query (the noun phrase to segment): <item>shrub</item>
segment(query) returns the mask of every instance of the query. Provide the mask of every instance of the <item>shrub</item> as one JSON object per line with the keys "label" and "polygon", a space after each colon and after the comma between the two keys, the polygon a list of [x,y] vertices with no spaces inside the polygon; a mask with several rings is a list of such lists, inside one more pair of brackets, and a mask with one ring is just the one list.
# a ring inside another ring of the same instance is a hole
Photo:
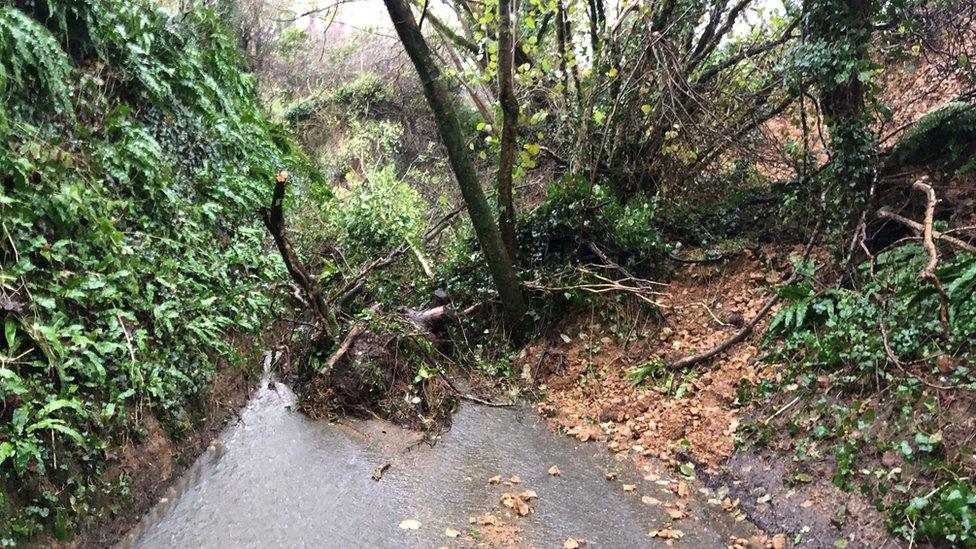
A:
{"label": "shrub", "polygon": [[175,20],[144,1],[103,0],[80,2],[52,0],[30,10],[0,6],[0,81],[5,100],[0,110],[0,327],[0,488],[0,546],[28,538],[50,525],[61,538],[105,513],[103,493],[118,489],[117,481],[103,478],[106,456],[118,442],[140,434],[137,410],[150,411],[170,433],[182,433],[199,419],[220,357],[237,357],[229,339],[234,334],[257,330],[272,307],[261,286],[278,279],[281,269],[275,255],[264,252],[263,231],[252,211],[267,198],[274,173],[288,167],[301,182],[306,164],[279,130],[263,118],[235,42],[210,11],[197,10]]}

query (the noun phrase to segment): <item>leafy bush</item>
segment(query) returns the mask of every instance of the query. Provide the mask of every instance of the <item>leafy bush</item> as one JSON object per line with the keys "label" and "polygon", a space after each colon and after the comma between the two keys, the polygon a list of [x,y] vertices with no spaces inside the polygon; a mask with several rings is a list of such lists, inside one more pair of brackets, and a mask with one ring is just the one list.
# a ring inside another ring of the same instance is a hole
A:
{"label": "leafy bush", "polygon": [[364,72],[354,80],[341,84],[336,87],[312,96],[299,98],[286,107],[282,117],[287,121],[293,123],[305,121],[311,118],[320,110],[332,107],[338,107],[349,117],[366,115],[371,107],[389,100],[391,93],[386,83],[379,78],[374,72]]}
{"label": "leafy bush", "polygon": [[104,514],[99,495],[113,489],[113,480],[103,478],[106,455],[119,441],[139,434],[138,409],[150,410],[171,434],[191,428],[202,411],[220,357],[237,357],[229,339],[232,334],[257,330],[271,305],[260,289],[281,272],[275,255],[264,253],[263,232],[252,209],[266,200],[274,173],[286,167],[301,174],[304,163],[281,132],[263,118],[235,43],[209,11],[193,11],[175,20],[144,1],[101,0],[81,2],[51,0],[28,11],[0,6],[0,90],[6,98],[0,111],[0,327],[0,487],[0,546],[30,537],[50,524],[61,537]]}
{"label": "leafy bush", "polygon": [[522,220],[518,228],[520,244],[523,248],[521,255],[527,267],[540,268],[547,264],[551,267],[575,254],[578,248],[591,241],[608,248],[608,252],[620,257],[627,265],[645,273],[657,271],[667,248],[656,227],[657,199],[653,197],[635,197],[623,203],[606,187],[598,184],[591,187],[580,178],[567,176],[564,180],[548,186],[546,201]]}
{"label": "leafy bush", "polygon": [[426,203],[412,187],[396,177],[391,165],[369,173],[361,180],[354,181],[348,189],[336,191],[336,204],[328,206],[327,213],[330,228],[335,232],[337,242],[347,260],[356,263],[380,257],[401,244],[407,243],[413,246],[420,246],[420,239],[426,225]]}
{"label": "leafy bush", "polygon": [[[965,253],[941,262],[937,273],[949,296],[949,335],[945,336],[939,319],[940,301],[938,293],[928,282],[919,280],[917,274],[927,259],[920,245],[901,246],[881,254],[875,259],[875,277],[868,277],[868,265],[862,265],[862,273],[868,281],[861,289],[829,289],[816,294],[808,277],[796,284],[776,289],[788,301],[771,322],[767,335],[781,338],[782,344],[779,353],[818,367],[836,367],[846,364],[856,365],[860,371],[872,372],[888,363],[879,322],[883,322],[891,351],[903,361],[953,354],[956,349],[965,348],[976,326],[976,303],[972,298],[976,285],[976,259]],[[812,277],[812,265],[805,269]],[[958,374],[969,373],[963,368]]]}

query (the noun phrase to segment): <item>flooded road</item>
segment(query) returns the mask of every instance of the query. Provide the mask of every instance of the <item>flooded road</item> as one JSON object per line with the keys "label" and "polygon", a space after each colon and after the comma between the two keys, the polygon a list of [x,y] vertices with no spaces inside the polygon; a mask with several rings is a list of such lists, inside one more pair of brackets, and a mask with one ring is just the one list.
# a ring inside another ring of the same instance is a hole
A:
{"label": "flooded road", "polygon": [[[417,434],[380,421],[351,421],[336,425],[313,421],[291,409],[295,396],[281,383],[271,390],[264,384],[243,413],[241,421],[227,429],[220,441],[201,457],[167,495],[121,543],[120,547],[155,548],[192,547],[427,547],[460,546],[474,542],[525,547],[561,547],[567,538],[586,539],[588,547],[645,547],[665,543],[646,534],[669,523],[664,507],[641,502],[645,494],[666,501],[668,489],[662,483],[641,479],[631,464],[614,462],[602,444],[585,444],[553,434],[531,410],[464,405],[454,417],[453,426],[433,447],[421,441]],[[673,526],[685,534],[677,544],[690,547],[726,547],[730,534],[749,535],[745,524],[735,523],[718,509],[693,502],[688,505],[688,518]],[[468,521],[489,511],[509,526],[507,539],[485,539],[479,532],[465,539],[470,530],[482,527]],[[533,513],[519,518],[498,503],[502,493],[529,489],[539,494],[530,503]],[[518,476],[522,481],[515,487],[489,484],[488,478]],[[418,520],[422,525],[414,531],[399,528],[403,520]],[[379,482],[370,478],[374,470],[389,463]],[[604,474],[612,469],[621,471],[618,481],[607,481]],[[448,527],[462,533],[458,539],[446,536]],[[637,484],[636,492],[623,491],[623,483]],[[562,472],[557,478],[547,473],[553,464]]]}

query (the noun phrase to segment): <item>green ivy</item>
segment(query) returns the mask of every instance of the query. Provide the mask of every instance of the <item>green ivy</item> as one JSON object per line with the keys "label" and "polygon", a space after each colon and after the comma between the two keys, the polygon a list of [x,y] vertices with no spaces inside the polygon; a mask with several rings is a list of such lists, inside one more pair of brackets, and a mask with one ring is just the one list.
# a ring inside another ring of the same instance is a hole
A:
{"label": "green ivy", "polygon": [[281,129],[268,122],[257,105],[253,82],[233,39],[210,10],[196,10],[176,16],[158,10],[148,1],[98,0],[87,2],[52,0],[0,9],[0,205],[0,474],[0,546],[30,540],[45,529],[62,538],[109,512],[104,494],[120,494],[119,480],[105,478],[106,458],[122,440],[141,437],[140,414],[152,413],[170,434],[184,433],[200,420],[220,361],[241,362],[230,337],[257,331],[273,308],[264,288],[282,278],[277,254],[269,253],[253,209],[267,201],[274,173],[287,168],[299,183],[314,176]]}

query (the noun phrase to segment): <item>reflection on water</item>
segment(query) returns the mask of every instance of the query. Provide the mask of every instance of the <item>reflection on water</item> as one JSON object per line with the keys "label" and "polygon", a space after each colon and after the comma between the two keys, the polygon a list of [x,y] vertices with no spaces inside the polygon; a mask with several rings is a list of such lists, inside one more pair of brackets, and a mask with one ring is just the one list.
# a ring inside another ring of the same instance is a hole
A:
{"label": "reflection on water", "polygon": [[[663,509],[641,503],[642,492],[662,497],[659,485],[646,481],[637,493],[623,493],[618,482],[607,482],[603,475],[611,463],[604,447],[554,436],[531,411],[466,405],[456,414],[451,430],[433,447],[419,441],[418,435],[379,421],[353,421],[339,425],[313,421],[291,409],[295,395],[279,383],[271,390],[265,384],[245,410],[241,422],[229,428],[219,443],[198,460],[163,500],[122,543],[122,547],[156,548],[195,547],[440,547],[459,543],[443,535],[446,526],[465,532],[470,518],[495,508],[505,487],[488,485],[487,479],[496,475],[522,477],[521,489],[534,489],[540,497],[532,502],[533,515],[515,520],[526,546],[561,547],[566,537],[587,538],[590,547],[647,547],[658,542],[645,536],[648,530],[661,527],[666,520]],[[701,547],[724,547],[728,536],[711,531],[706,521],[687,524],[682,545]],[[424,525],[417,531],[399,529],[398,524],[403,519],[417,519]],[[370,479],[374,468],[389,463],[380,482]],[[562,470],[559,478],[546,474],[554,463]]]}

